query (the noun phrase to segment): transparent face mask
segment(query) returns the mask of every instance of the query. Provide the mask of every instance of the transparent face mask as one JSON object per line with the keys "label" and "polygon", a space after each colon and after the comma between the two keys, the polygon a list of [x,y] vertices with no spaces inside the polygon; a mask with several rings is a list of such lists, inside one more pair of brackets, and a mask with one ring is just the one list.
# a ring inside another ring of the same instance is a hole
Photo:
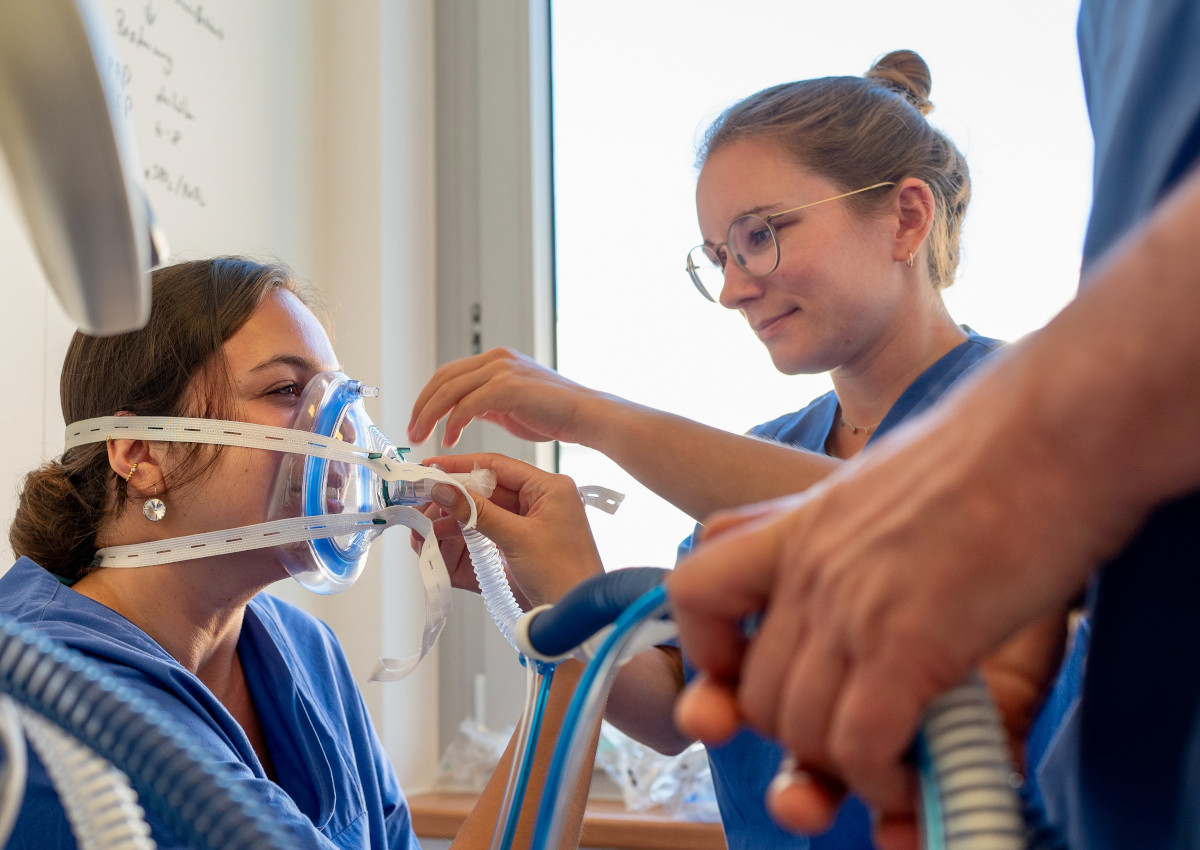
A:
{"label": "transparent face mask", "polygon": [[[393,505],[418,503],[418,488],[409,482],[387,481],[372,468],[350,461],[287,453],[280,464],[268,509],[267,521],[301,517],[335,516],[350,513],[369,514]],[[370,420],[362,399],[379,393],[339,372],[324,372],[311,379],[301,396],[292,430],[309,432],[359,449],[368,458],[403,465],[403,449],[396,448]],[[278,549],[289,574],[306,587],[320,593],[335,592],[353,583],[362,572],[370,544],[386,526],[371,524],[334,536],[301,541]]]}

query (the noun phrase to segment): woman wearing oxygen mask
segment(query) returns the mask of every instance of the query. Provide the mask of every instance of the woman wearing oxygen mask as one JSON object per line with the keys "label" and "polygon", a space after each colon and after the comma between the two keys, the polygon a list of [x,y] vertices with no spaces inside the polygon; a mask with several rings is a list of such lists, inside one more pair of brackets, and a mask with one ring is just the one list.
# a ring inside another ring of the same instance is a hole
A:
{"label": "woman wearing oxygen mask", "polygon": [[[75,334],[62,369],[61,390],[69,450],[27,476],[9,539],[19,560],[0,580],[0,612],[84,653],[173,719],[209,758],[230,768],[234,793],[267,801],[293,847],[418,848],[406,803],[335,636],[315,618],[261,591],[290,574],[311,590],[327,593],[344,589],[359,575],[369,541],[393,523],[421,529],[416,496],[434,480],[459,493],[466,523],[477,515],[458,478],[403,462],[361,408],[366,389],[342,375],[328,336],[286,269],[233,257],[177,264],[154,272],[152,318],[143,330],[104,339]],[[70,827],[43,767],[31,758],[29,785],[10,848],[75,847]],[[498,507],[478,514],[480,532],[537,541],[547,520],[554,528],[586,530],[582,506],[556,498],[548,520],[507,514],[492,528]],[[487,847],[503,794],[508,755],[457,838],[455,846]],[[545,722],[552,733],[574,687],[578,665],[566,661],[553,680]],[[567,486],[530,467],[509,463],[499,481],[508,490]],[[600,564],[586,531],[571,535],[572,559],[583,576]],[[161,848],[178,845],[168,826],[149,816],[153,837]],[[538,750],[530,782],[538,785],[550,753]],[[522,819],[516,844],[522,847],[531,826]]]}
{"label": "woman wearing oxygen mask", "polygon": [[[444,444],[451,447],[473,417],[495,422],[523,439],[572,441],[602,451],[652,490],[700,521],[714,511],[797,492],[811,486],[909,417],[934,404],[953,384],[1002,345],[952,321],[940,293],[953,282],[959,251],[959,232],[971,193],[967,163],[952,143],[928,123],[930,76],[924,60],[910,51],[896,51],[879,59],[865,76],[815,79],[770,87],[730,107],[709,129],[701,148],[696,200],[703,243],[687,253],[687,275],[701,296],[742,313],[781,373],[830,372],[835,389],[802,409],[752,429],[747,438],[572,383],[518,353],[496,350],[441,366],[417,399],[409,428],[410,439],[421,442],[445,416]],[[807,838],[777,828],[764,807],[764,796],[784,754],[776,744],[747,730],[708,752],[729,847],[870,848],[870,817],[859,802],[850,800],[826,833]],[[672,723],[672,708],[687,675],[678,649],[663,646],[635,658],[618,676],[608,703],[607,718],[630,735],[664,752],[677,752],[691,742]],[[1055,614],[1029,633],[992,667],[989,683],[1022,737],[1058,657],[1065,619]]]}

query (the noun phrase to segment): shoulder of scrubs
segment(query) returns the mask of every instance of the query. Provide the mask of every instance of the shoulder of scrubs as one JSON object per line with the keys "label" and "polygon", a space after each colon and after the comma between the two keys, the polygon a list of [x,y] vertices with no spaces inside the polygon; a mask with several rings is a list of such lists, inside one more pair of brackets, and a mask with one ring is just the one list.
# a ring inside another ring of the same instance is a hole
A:
{"label": "shoulder of scrubs", "polygon": [[[297,848],[365,847],[373,814],[366,809],[371,800],[392,799],[393,812],[388,813],[402,825],[391,841],[370,846],[416,847],[402,796],[354,794],[337,805],[310,805],[311,799],[295,800],[285,789],[289,778],[280,774],[280,785],[268,779],[242,728],[208,688],[174,659],[148,635],[119,614],[70,589],[28,559],[21,559],[0,581],[0,611],[102,664],[106,672],[165,714],[188,739],[214,763],[225,765],[234,795],[263,801]],[[246,671],[258,709],[264,714],[264,728],[274,760],[278,741],[290,735],[292,730],[269,724],[265,717],[278,717],[277,702],[294,701],[314,718],[313,727],[325,729],[340,714],[309,698],[308,682],[327,661],[329,656],[314,658],[305,677],[294,677],[281,662],[271,669],[278,678],[266,683]],[[13,839],[34,847],[74,847],[63,811],[43,766],[31,757],[26,796]],[[313,785],[321,790],[338,787],[328,777],[365,767],[354,758],[337,759]],[[148,810],[146,819],[159,847],[177,846],[172,830],[163,818]],[[264,632],[245,628],[238,648],[242,658],[270,655],[262,641],[245,635]],[[287,624],[310,639],[325,628],[311,617],[292,616]],[[389,790],[395,774],[376,779],[377,766],[372,758],[367,783]],[[270,607],[252,604],[246,621],[260,624],[258,612]],[[391,823],[379,823],[374,832],[386,833]],[[62,843],[49,843],[48,836],[63,836]],[[291,765],[285,750],[284,765]]]}
{"label": "shoulder of scrubs", "polygon": [[910,384],[895,402],[868,441],[868,446],[873,441],[908,419],[924,412],[937,403],[955,383],[1004,345],[1002,341],[982,336],[968,327],[962,326],[968,338],[937,360]]}

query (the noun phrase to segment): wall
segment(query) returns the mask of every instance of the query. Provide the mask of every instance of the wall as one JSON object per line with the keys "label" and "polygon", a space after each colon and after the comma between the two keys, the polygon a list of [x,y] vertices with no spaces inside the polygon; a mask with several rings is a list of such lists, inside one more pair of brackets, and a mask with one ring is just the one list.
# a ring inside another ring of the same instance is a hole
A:
{"label": "wall", "polygon": [[[171,244],[173,258],[186,259],[231,252],[284,260],[303,278],[318,284],[331,306],[334,341],[346,372],[385,389],[370,413],[385,431],[400,440],[415,390],[433,368],[433,0],[326,2],[319,0],[103,0],[100,4],[116,38],[119,61],[110,67],[125,86],[151,202]],[[359,584],[338,597],[318,598],[282,582],[277,592],[319,614],[340,636],[405,788],[427,785],[436,762],[437,740],[424,730],[437,714],[437,652],[406,682],[385,686],[365,683],[377,656],[410,654],[419,640],[422,604],[408,541],[393,534],[374,547],[371,563]],[[0,424],[7,439],[0,446],[1,520],[7,528],[20,476],[38,462],[61,453],[63,427],[57,391],[59,365],[72,327],[49,292],[6,188],[0,192],[0,280],[6,303],[0,321],[7,370]],[[3,541],[0,564],[12,560]]]}

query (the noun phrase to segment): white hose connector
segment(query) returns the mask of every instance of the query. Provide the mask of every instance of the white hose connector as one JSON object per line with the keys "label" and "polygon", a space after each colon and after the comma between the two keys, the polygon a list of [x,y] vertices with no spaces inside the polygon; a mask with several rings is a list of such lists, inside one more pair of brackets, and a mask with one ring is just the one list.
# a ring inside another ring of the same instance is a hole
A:
{"label": "white hose connector", "polygon": [[556,664],[574,655],[574,651],[558,656],[549,656],[539,651],[533,644],[529,636],[530,626],[534,619],[543,612],[552,608],[553,604],[543,604],[524,613],[516,622],[513,635],[513,642],[516,649],[526,658],[550,664]]}
{"label": "white hose connector", "polygon": [[495,470],[477,467],[469,473],[452,473],[451,476],[463,484],[467,489],[485,499],[490,497],[495,489],[497,481]]}

